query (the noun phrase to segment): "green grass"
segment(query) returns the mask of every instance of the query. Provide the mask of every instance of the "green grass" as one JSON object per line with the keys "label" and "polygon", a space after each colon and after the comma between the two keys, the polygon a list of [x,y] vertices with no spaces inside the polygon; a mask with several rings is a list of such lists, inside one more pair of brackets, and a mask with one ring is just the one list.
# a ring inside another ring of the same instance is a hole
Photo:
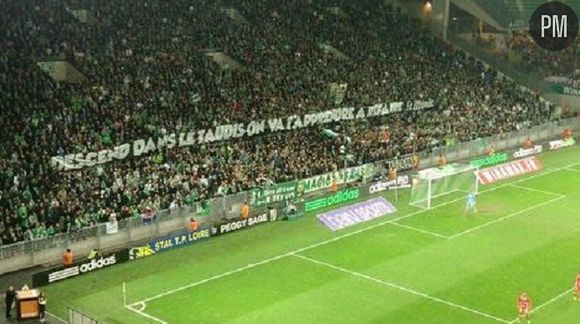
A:
{"label": "green grass", "polygon": [[[65,318],[68,307],[73,307],[109,323],[156,323],[123,306],[122,283],[127,281],[127,299],[130,304],[146,300],[145,313],[167,323],[354,323],[487,323],[510,322],[516,318],[515,301],[520,292],[525,291],[531,296],[537,309],[532,315],[534,323],[577,323],[580,316],[580,302],[574,302],[569,290],[580,266],[580,149],[573,148],[541,155],[544,171],[482,188],[478,200],[479,214],[465,217],[463,198],[453,203],[443,196],[434,203],[445,205],[425,213],[408,205],[409,192],[400,192],[397,213],[333,233],[315,219],[319,211],[296,221],[272,223],[203,241],[193,245],[117,266],[46,287],[49,298],[49,310]],[[392,192],[385,195],[390,202],[396,202]],[[567,169],[558,169],[575,163],[579,163]],[[169,292],[158,298],[149,298]]]}

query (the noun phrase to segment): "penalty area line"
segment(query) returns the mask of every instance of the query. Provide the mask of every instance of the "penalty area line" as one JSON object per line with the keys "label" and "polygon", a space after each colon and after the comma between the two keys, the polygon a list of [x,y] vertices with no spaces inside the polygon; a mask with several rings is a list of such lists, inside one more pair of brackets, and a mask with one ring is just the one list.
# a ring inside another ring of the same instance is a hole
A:
{"label": "penalty area line", "polygon": [[532,192],[536,192],[544,194],[549,195],[560,197],[565,197],[565,195],[558,193],[544,190],[538,189],[533,188],[521,185],[513,184],[511,184],[512,187],[525,190]]}
{"label": "penalty area line", "polygon": [[497,317],[493,315],[445,300],[408,288],[374,277],[358,272],[346,269],[335,265],[298,254],[293,254],[291,255],[313,263],[323,266],[367,280],[414,295],[456,308],[484,317],[503,323],[510,323],[510,321]]}
{"label": "penalty area line", "polygon": [[[143,302],[147,302],[181,291],[207,283],[216,280],[250,269],[254,267],[287,257],[291,255],[316,248],[322,246],[353,236],[408,218],[428,212],[430,210],[422,209],[411,213],[390,219],[374,224],[349,232],[288,252],[251,264],[210,277],[199,281],[193,282],[177,288],[166,291],[139,301],[128,306],[134,306]],[[519,183],[543,176],[551,174],[580,164],[580,162],[576,162],[559,168],[551,169],[546,169],[534,175],[528,176],[524,178],[480,191],[480,194],[494,191],[513,184]],[[462,197],[431,207],[435,209],[466,199]],[[452,238],[455,236],[451,236],[447,238]],[[492,225],[490,223],[484,225]]]}
{"label": "penalty area line", "polygon": [[395,226],[403,228],[414,231],[433,236],[444,239],[450,239],[450,237],[445,235],[430,231],[410,226],[395,222],[391,222],[388,224]]}
{"label": "penalty area line", "polygon": [[560,196],[555,198],[526,208],[518,211],[499,218],[480,225],[456,234],[452,235],[449,239],[454,239],[461,236],[468,234],[489,226],[496,223],[501,222],[510,218],[541,207],[559,200],[566,198],[566,196]]}

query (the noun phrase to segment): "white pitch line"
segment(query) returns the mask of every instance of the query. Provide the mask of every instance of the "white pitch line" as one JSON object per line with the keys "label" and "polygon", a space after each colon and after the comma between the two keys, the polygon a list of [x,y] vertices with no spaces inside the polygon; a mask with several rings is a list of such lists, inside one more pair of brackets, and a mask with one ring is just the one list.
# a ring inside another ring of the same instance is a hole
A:
{"label": "white pitch line", "polygon": [[156,317],[146,313],[144,311],[136,309],[130,306],[126,306],[124,307],[144,317],[159,323],[164,324],[168,324],[168,322],[162,320]]}
{"label": "white pitch line", "polygon": [[352,275],[358,277],[392,288],[412,294],[424,298],[443,304],[482,316],[503,323],[510,323],[509,321],[484,312],[483,312],[464,306],[442,299],[408,288],[358,272],[346,269],[335,265],[298,254],[291,254],[294,256],[326,267]]}
{"label": "white pitch line", "polygon": [[445,235],[430,231],[402,224],[394,222],[390,222],[389,224],[411,230],[426,234],[444,239],[449,239],[450,237]]}
{"label": "white pitch line", "polygon": [[195,282],[180,287],[176,289],[170,290],[148,298],[141,300],[128,306],[133,306],[151,301],[171,294],[206,283],[212,281],[223,278],[248,269],[264,264],[286,257],[292,253],[286,253],[267,259],[261,261],[257,263],[252,264],[242,267],[217,275]]}
{"label": "white pitch line", "polygon": [[562,194],[549,191],[542,190],[520,185],[515,184],[511,184],[511,187],[517,188],[533,192],[536,192],[548,195],[556,196],[560,197],[564,197],[566,196]]}
{"label": "white pitch line", "polygon": [[546,205],[562,199],[566,198],[566,196],[560,196],[555,198],[529,207],[513,213],[499,218],[464,231],[453,235],[448,238],[453,239],[475,231],[493,224],[500,222],[518,215],[529,211]]}
{"label": "white pitch line", "polygon": [[[213,276],[209,278],[191,283],[156,295],[142,300],[132,304],[129,306],[138,304],[142,302],[147,302],[153,300],[193,287],[215,280],[261,265],[298,253],[315,248],[359,234],[397,221],[427,212],[429,210],[419,210],[412,213],[378,223],[350,232],[301,248],[263,260],[257,263],[238,268],[224,273]],[[576,162],[565,166],[540,173],[512,182],[504,184],[485,190],[480,191],[480,193],[491,192],[507,186],[511,184],[518,183],[563,170],[566,168],[573,167],[580,164],[580,162]],[[465,199],[463,198],[458,198],[433,207],[432,209],[438,208]]]}
{"label": "white pitch line", "polygon": [[580,173],[580,170],[573,169],[569,168],[566,168],[562,170],[578,173]]}
{"label": "white pitch line", "polygon": [[[535,312],[548,305],[552,303],[566,295],[570,293],[573,289],[574,288],[570,288],[549,300],[536,307],[533,308],[530,312],[530,314]],[[511,321],[510,324],[518,322],[519,318],[515,318],[517,319]]]}

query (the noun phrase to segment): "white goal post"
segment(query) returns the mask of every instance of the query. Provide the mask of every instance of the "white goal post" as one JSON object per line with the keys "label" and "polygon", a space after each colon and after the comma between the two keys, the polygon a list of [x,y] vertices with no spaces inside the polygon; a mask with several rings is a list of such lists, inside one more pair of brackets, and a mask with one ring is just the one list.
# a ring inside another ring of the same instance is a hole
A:
{"label": "white goal post", "polygon": [[467,164],[453,163],[440,168],[431,168],[420,171],[413,176],[413,183],[410,201],[410,205],[420,208],[429,210],[434,207],[434,199],[440,197],[454,193],[460,192],[467,193],[471,192],[475,194],[478,194],[478,181],[475,174],[478,170],[478,167]]}

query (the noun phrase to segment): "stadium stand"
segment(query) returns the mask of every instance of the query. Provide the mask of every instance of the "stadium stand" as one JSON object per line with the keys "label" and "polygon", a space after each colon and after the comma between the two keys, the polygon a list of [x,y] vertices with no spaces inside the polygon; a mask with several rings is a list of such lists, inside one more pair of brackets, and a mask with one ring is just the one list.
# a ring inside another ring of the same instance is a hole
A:
{"label": "stadium stand", "polygon": [[[220,194],[234,193],[260,185],[260,181],[282,181],[322,173],[342,167],[384,159],[489,135],[523,129],[554,119],[553,106],[469,56],[425,32],[420,22],[404,17],[390,7],[373,10],[377,5],[374,1],[321,1],[314,5],[307,1],[100,1],[70,1],[66,4],[40,0],[20,1],[0,0],[0,39],[0,103],[2,127],[0,154],[0,240],[3,245],[74,231],[108,219],[114,213],[118,218],[137,217],[147,208],[158,210],[190,203]],[[77,152],[97,151],[139,138],[230,123],[385,102],[429,99],[437,103],[434,109],[390,115],[371,120],[344,122],[330,126],[340,136],[325,140],[320,127],[260,136],[248,139],[162,151],[148,156],[109,163],[81,170],[61,172],[50,167],[50,157]],[[65,60],[83,74],[84,82],[57,82],[39,69],[37,62],[48,59]],[[328,89],[331,82],[348,84],[343,100],[329,100]],[[71,8],[85,8],[90,14],[87,23],[71,14]],[[383,126],[388,124],[391,138],[388,146],[380,141]],[[339,151],[343,144],[352,158],[345,161]],[[543,60],[533,54],[528,60]],[[513,42],[516,47],[526,48],[520,42]],[[331,9],[338,4],[343,12]]]}

